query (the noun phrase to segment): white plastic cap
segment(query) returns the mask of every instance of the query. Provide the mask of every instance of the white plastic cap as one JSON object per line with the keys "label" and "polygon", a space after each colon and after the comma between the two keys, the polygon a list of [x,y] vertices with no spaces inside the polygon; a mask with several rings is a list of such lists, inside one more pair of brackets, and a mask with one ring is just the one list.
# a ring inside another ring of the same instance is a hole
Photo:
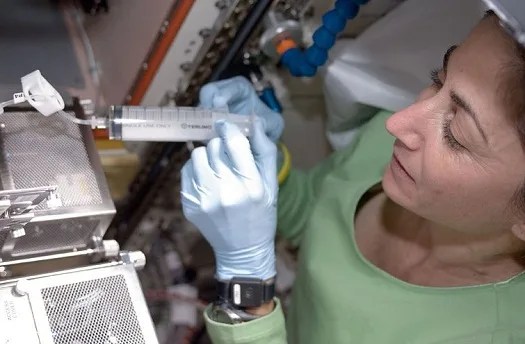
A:
{"label": "white plastic cap", "polygon": [[120,247],[117,241],[113,240],[103,240],[102,244],[103,246],[104,252],[104,256],[107,258],[116,257],[118,256],[120,251]]}
{"label": "white plastic cap", "polygon": [[56,90],[41,74],[39,70],[36,70],[31,73],[21,78],[23,92],[27,101],[38,111],[45,116],[48,116],[60,110],[64,110],[64,102],[60,94]]}
{"label": "white plastic cap", "polygon": [[26,279],[19,279],[14,288],[15,293],[19,296],[24,296],[28,294],[30,290],[30,282]]}

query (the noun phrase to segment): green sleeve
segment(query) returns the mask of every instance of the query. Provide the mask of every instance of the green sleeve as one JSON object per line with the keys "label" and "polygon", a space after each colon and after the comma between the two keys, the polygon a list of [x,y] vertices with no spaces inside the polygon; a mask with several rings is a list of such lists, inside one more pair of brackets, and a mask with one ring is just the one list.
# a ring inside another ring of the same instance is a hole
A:
{"label": "green sleeve", "polygon": [[284,317],[279,300],[275,299],[276,306],[274,310],[269,314],[258,319],[240,324],[232,325],[215,322],[209,318],[208,314],[210,305],[205,311],[204,315],[207,331],[211,339],[214,344],[287,344]]}
{"label": "green sleeve", "polygon": [[363,126],[353,144],[348,147],[333,154],[323,162],[309,171],[305,172],[296,170],[292,170],[285,182],[280,186],[278,205],[278,234],[289,241],[295,246],[299,246],[303,230],[310,215],[313,204],[314,204],[325,177],[336,170],[341,168],[347,160],[351,158],[357,150],[363,151],[362,147],[361,136],[366,136],[372,134],[371,136],[376,136],[378,132],[385,132],[384,123],[390,112],[382,111]]}

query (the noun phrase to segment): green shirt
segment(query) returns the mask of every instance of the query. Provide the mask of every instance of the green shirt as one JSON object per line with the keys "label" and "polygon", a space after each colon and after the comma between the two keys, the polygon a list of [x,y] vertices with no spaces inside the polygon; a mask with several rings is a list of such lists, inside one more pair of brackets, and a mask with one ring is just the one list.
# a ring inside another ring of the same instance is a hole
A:
{"label": "green shirt", "polygon": [[307,173],[294,171],[282,187],[279,196],[279,234],[299,246],[299,267],[286,327],[280,304],[268,315],[253,321],[237,325],[228,325],[214,322],[205,314],[207,329],[214,343],[282,344],[286,343],[317,344],[321,343],[398,344],[460,343],[464,344],[505,343],[525,343],[525,274],[506,281],[494,284],[469,287],[439,288],[415,286],[397,279],[368,262],[358,251],[354,238],[354,219],[358,201],[366,191],[381,180],[383,171],[391,156],[393,139],[385,130],[384,123],[389,114],[382,111],[362,128],[360,136],[352,146],[335,154],[324,163]]}

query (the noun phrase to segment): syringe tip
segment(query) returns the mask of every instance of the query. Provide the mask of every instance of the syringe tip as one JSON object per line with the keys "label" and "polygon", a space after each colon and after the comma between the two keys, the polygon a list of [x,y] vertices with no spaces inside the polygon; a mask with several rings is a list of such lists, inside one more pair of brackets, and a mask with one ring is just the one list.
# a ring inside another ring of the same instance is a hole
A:
{"label": "syringe tip", "polygon": [[92,116],[91,121],[91,125],[92,129],[107,129],[107,119],[105,118],[98,118],[94,116]]}

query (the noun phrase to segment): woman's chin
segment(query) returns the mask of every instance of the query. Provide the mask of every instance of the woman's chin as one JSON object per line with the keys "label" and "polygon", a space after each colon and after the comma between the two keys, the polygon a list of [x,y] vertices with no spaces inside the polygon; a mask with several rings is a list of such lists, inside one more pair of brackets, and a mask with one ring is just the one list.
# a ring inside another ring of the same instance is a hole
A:
{"label": "woman's chin", "polygon": [[410,200],[411,198],[409,192],[398,183],[394,177],[389,167],[388,166],[384,173],[382,181],[382,186],[383,190],[388,198],[392,201],[405,208],[409,208]]}

